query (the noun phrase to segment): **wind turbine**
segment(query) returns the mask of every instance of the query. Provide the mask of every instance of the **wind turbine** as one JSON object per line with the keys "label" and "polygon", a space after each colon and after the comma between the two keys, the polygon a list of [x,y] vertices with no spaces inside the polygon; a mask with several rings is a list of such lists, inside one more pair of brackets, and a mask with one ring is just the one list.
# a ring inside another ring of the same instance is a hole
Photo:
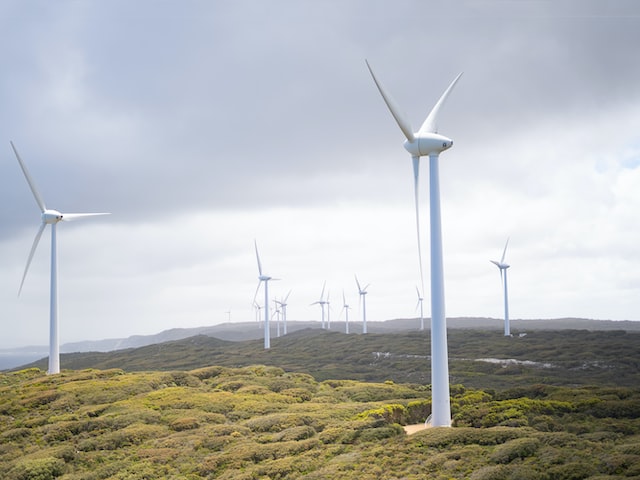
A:
{"label": "wind turbine", "polygon": [[41,223],[29,254],[18,293],[20,295],[29,268],[40,239],[47,225],[51,225],[51,249],[50,316],[49,362],[48,374],[56,374],[60,372],[58,326],[57,277],[57,246],[56,231],[57,223],[61,221],[68,221],[91,216],[108,215],[108,213],[63,213],[46,207],[42,197],[37,189],[33,180],[13,143],[10,142],[12,148],[34,197],[41,212]]}
{"label": "wind turbine", "polygon": [[253,305],[255,313],[255,318],[258,323],[260,322],[260,312],[262,308],[262,306],[260,305],[255,301],[254,300]]}
{"label": "wind turbine", "polygon": [[326,285],[326,280],[323,284],[323,285],[320,297],[318,301],[314,302],[309,305],[315,305],[317,304],[321,306],[321,328],[324,329],[325,327],[325,306],[327,302],[324,299],[324,293]]}
{"label": "wind turbine", "polygon": [[418,300],[418,301],[416,305],[416,310],[419,306],[420,310],[420,330],[424,330],[424,320],[423,305],[423,301],[424,299],[418,287],[416,285],[416,289]]}
{"label": "wind turbine", "polygon": [[454,141],[437,133],[438,129],[437,119],[439,112],[462,73],[455,78],[436,103],[418,131],[414,132],[410,123],[376,77],[368,62],[366,62],[369,70],[377,87],[392,115],[406,138],[403,146],[411,155],[413,164],[416,220],[420,268],[422,272],[422,268],[418,206],[418,183],[420,157],[429,156],[430,186],[430,249],[431,271],[431,344],[432,372],[432,426],[451,426],[446,321],[444,299],[444,283],[440,202],[439,171],[439,154],[452,147]]}
{"label": "wind turbine", "polygon": [[279,339],[280,335],[280,330],[281,332],[280,326],[281,312],[277,305],[278,305],[276,301],[274,299],[274,304],[276,305],[275,309],[271,316],[271,320],[275,315],[276,317],[276,323],[277,327],[276,331],[276,335]]}
{"label": "wind turbine", "polygon": [[502,256],[500,261],[491,260],[491,263],[495,264],[499,268],[501,279],[503,284],[504,292],[504,336],[510,336],[509,312],[508,305],[507,273],[507,269],[511,266],[504,262],[509,239],[507,239],[503,252]]}
{"label": "wind turbine", "polygon": [[327,297],[325,301],[325,303],[327,307],[327,329],[330,329],[331,327],[330,316],[330,300],[329,302],[330,291],[327,292]]}
{"label": "wind turbine", "polygon": [[270,349],[270,339],[269,316],[269,307],[268,284],[269,280],[278,280],[280,279],[273,278],[263,273],[262,267],[258,251],[257,243],[254,239],[254,243],[256,255],[259,274],[259,282],[254,295],[254,302],[262,283],[264,283],[265,300],[264,305],[264,349]]}
{"label": "wind turbine", "polygon": [[349,335],[349,319],[348,312],[351,307],[346,303],[346,297],[345,299],[344,289],[343,291],[343,310],[345,313],[345,333]]}
{"label": "wind turbine", "polygon": [[367,334],[366,311],[366,298],[365,296],[367,293],[366,289],[368,288],[369,284],[368,284],[362,289],[356,276],[355,275],[355,278],[359,293],[362,306],[363,322],[363,334]]}
{"label": "wind turbine", "polygon": [[287,320],[286,313],[287,301],[291,292],[291,289],[287,294],[282,300],[278,301],[276,299],[276,305],[277,303],[280,307],[281,312],[281,316],[283,323],[283,334],[287,336]]}

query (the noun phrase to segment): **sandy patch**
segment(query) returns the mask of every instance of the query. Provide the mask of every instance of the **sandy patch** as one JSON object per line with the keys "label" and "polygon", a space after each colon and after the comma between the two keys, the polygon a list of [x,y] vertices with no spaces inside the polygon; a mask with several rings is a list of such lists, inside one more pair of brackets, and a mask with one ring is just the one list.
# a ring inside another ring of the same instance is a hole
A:
{"label": "sandy patch", "polygon": [[407,425],[403,427],[408,436],[409,435],[410,435],[419,431],[420,431],[430,427],[425,425],[424,423],[419,423],[421,424]]}

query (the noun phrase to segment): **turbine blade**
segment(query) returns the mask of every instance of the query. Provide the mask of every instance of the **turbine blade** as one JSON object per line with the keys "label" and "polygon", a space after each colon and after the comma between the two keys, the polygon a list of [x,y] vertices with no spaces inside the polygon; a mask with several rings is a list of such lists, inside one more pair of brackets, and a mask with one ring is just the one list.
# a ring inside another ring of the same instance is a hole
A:
{"label": "turbine blade", "polygon": [[253,303],[259,307],[259,306],[256,301],[256,299],[262,282],[261,279],[258,283],[254,296],[253,301]]}
{"label": "turbine blade", "polygon": [[18,296],[19,296],[23,287],[24,282],[32,260],[43,232],[46,226],[47,225],[43,222],[40,226],[36,235],[30,252],[28,258],[19,289]]}
{"label": "turbine blade", "polygon": [[509,242],[509,238],[508,238],[505,245],[502,256],[500,263],[504,263],[504,261],[508,244]]}
{"label": "turbine blade", "polygon": [[321,302],[324,301],[324,295],[326,284],[326,279],[323,284],[323,285],[321,293],[320,300]]}
{"label": "turbine blade", "polygon": [[442,95],[431,111],[419,130],[419,134],[430,133],[437,133],[438,127],[437,123],[437,119],[440,110],[455,85],[458,81],[462,74],[461,72],[452,82]]}
{"label": "turbine blade", "polygon": [[343,305],[346,306],[346,300],[344,290],[344,288],[342,292],[343,301]]}
{"label": "turbine blade", "polygon": [[368,61],[365,60],[366,64],[375,83],[387,106],[398,125],[409,142],[413,142],[415,138],[413,130],[410,123],[400,109],[396,102],[393,99],[386,91],[375,75]]}
{"label": "turbine blade", "polygon": [[290,294],[291,294],[291,290],[289,290],[289,291],[282,302],[280,303],[285,304],[286,304],[286,303],[288,299]]}
{"label": "turbine blade", "polygon": [[258,251],[257,242],[254,240],[255,251],[256,253],[257,263],[260,277],[261,275],[262,277],[262,268]]}
{"label": "turbine blade", "polygon": [[355,279],[359,292],[359,293],[363,291],[362,290],[361,287],[357,278],[358,277],[354,275]]}
{"label": "turbine blade", "polygon": [[37,203],[42,213],[47,209],[44,202],[35,185],[35,183],[28,171],[19,154],[12,141],[10,141],[11,146],[19,163],[25,177],[27,181]]}
{"label": "turbine blade", "polygon": [[419,270],[421,286],[424,292],[424,278],[421,243],[420,228],[419,205],[419,176],[420,156],[413,156],[412,159],[413,164],[414,180],[415,213],[416,219],[417,245],[418,250]]}
{"label": "turbine blade", "polygon": [[110,213],[63,213],[62,216],[62,220],[65,221],[72,221],[80,218],[89,217],[95,216],[110,215]]}

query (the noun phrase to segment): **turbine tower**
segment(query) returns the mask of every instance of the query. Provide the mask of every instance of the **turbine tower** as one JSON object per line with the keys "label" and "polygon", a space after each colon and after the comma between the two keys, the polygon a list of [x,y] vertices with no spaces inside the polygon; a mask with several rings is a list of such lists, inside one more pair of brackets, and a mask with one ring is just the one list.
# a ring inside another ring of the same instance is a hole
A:
{"label": "turbine tower", "polygon": [[418,301],[416,305],[416,310],[419,306],[420,312],[420,330],[424,330],[424,320],[423,305],[423,301],[424,299],[418,287],[416,285],[416,289],[418,300]]}
{"label": "turbine tower", "polygon": [[262,308],[261,304],[260,306],[254,299],[253,305],[255,314],[256,323],[257,321],[259,325],[260,319],[260,312]]}
{"label": "turbine tower", "polygon": [[270,339],[269,316],[269,307],[268,284],[269,280],[278,280],[280,279],[273,278],[263,273],[262,267],[258,251],[257,243],[254,239],[254,243],[256,255],[259,274],[259,282],[254,295],[254,304],[261,284],[264,283],[265,300],[264,305],[264,349],[270,349]]}
{"label": "turbine tower", "polygon": [[287,318],[286,313],[287,301],[291,292],[291,289],[283,299],[279,301],[278,300],[274,301],[280,306],[281,313],[281,317],[283,322],[283,334],[287,336]]}
{"label": "turbine tower", "polygon": [[349,335],[349,319],[348,312],[351,307],[346,303],[346,297],[345,299],[344,289],[343,291],[343,310],[345,313],[345,333]]}
{"label": "turbine tower", "polygon": [[277,301],[274,300],[274,304],[276,305],[274,311],[271,316],[271,320],[275,315],[276,317],[276,326],[277,324],[276,331],[276,337],[280,337],[281,328],[280,327],[281,312],[279,308],[278,307]]}
{"label": "turbine tower", "polygon": [[323,285],[320,297],[318,301],[314,302],[309,305],[315,305],[317,304],[321,306],[321,328],[324,329],[325,327],[325,306],[327,303],[324,299],[324,293],[326,285],[326,280],[323,284]]}
{"label": "turbine tower", "polygon": [[48,374],[56,374],[60,372],[59,349],[58,322],[57,281],[57,246],[56,231],[57,223],[61,221],[68,221],[91,216],[108,215],[108,213],[62,213],[55,210],[47,209],[42,197],[38,191],[33,180],[13,143],[10,142],[12,148],[34,197],[41,212],[41,223],[29,254],[18,293],[20,295],[29,268],[40,239],[47,225],[51,225],[51,249],[50,316],[49,362]]}
{"label": "turbine tower", "polygon": [[504,291],[504,336],[510,336],[510,327],[509,318],[508,299],[507,276],[507,269],[511,266],[504,262],[509,239],[507,239],[503,252],[502,256],[500,261],[491,260],[491,263],[495,264],[499,269]]}
{"label": "turbine tower", "polygon": [[366,298],[365,296],[367,293],[366,289],[368,288],[369,284],[368,284],[362,289],[356,276],[355,275],[355,278],[359,293],[362,306],[363,322],[363,334],[367,334],[366,311]]}
{"label": "turbine tower", "polygon": [[[418,183],[420,157],[429,156],[430,213],[431,309],[431,347],[432,369],[432,426],[451,426],[447,339],[444,294],[444,278],[443,267],[439,175],[439,154],[452,147],[454,141],[437,133],[438,129],[437,118],[440,110],[450,93],[462,74],[458,75],[444,92],[427,117],[418,131],[414,132],[410,123],[376,77],[368,62],[366,63],[375,83],[387,106],[406,138],[403,146],[411,155],[413,164],[417,236],[420,243],[418,207]],[[418,243],[420,267],[422,270],[421,247]]]}
{"label": "turbine tower", "polygon": [[327,295],[325,302],[327,309],[326,311],[327,315],[327,321],[326,326],[327,324],[327,329],[330,330],[331,326],[330,313],[331,309],[330,308],[330,300],[329,302],[330,290],[329,292],[328,290]]}

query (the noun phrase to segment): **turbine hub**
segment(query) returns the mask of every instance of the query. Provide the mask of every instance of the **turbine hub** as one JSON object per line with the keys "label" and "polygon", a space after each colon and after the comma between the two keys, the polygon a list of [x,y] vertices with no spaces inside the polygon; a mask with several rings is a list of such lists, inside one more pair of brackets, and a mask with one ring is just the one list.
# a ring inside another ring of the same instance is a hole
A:
{"label": "turbine hub", "polygon": [[55,210],[45,210],[42,214],[42,219],[43,223],[50,224],[54,224],[62,220],[63,218],[63,214]]}
{"label": "turbine hub", "polygon": [[415,157],[427,156],[433,153],[439,153],[452,147],[453,141],[445,136],[434,133],[425,133],[421,134],[416,134],[414,141],[405,140],[404,147],[411,155]]}

